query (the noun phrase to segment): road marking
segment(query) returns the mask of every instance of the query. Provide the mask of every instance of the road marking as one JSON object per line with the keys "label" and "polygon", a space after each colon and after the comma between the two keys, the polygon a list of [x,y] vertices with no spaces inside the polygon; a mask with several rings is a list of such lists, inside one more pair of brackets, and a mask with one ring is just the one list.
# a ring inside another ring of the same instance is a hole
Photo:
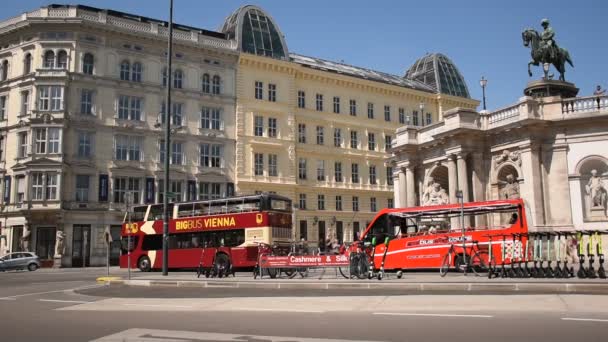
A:
{"label": "road marking", "polygon": [[0,301],[1,300],[13,301],[17,299],[16,298],[4,297],[0,297]]}
{"label": "road marking", "polygon": [[193,308],[193,306],[172,305],[152,304],[146,304],[128,303],[124,303],[123,306],[133,306],[152,307],[172,308]]}
{"label": "road marking", "polygon": [[567,318],[561,318],[562,320],[567,321],[582,321],[599,322],[608,322],[608,319],[602,319],[584,318],[571,318],[565,317]]}
{"label": "road marking", "polygon": [[325,311],[321,310],[316,310],[294,309],[286,309],[264,308],[235,308],[232,310],[241,311],[254,311],[275,312],[285,312],[306,313],[325,313]]}
{"label": "road marking", "polygon": [[68,289],[56,290],[52,291],[38,292],[21,294],[10,296],[0,298],[1,299],[11,298],[16,299],[21,297],[38,295],[56,293],[66,292],[85,289],[91,288],[102,287],[106,285],[98,284],[94,284],[96,285],[92,285],[79,287]]}
{"label": "road marking", "polygon": [[67,303],[75,303],[80,304],[91,303],[94,301],[86,301],[68,300],[63,300],[45,299],[39,299],[39,301],[44,302],[48,302]]}
{"label": "road marking", "polygon": [[400,313],[394,312],[396,313],[384,312],[374,312],[373,315],[377,315],[400,316],[417,316],[440,317],[452,317],[475,318],[491,318],[495,316],[489,315],[479,315],[457,314],[434,314],[412,313]]}

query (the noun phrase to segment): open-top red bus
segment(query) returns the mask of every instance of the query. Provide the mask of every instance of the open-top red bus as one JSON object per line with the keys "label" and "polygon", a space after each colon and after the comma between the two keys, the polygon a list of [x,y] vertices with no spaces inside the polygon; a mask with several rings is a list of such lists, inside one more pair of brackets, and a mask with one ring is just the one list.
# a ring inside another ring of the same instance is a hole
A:
{"label": "open-top red bus", "polygon": [[[169,224],[169,269],[186,268],[197,268],[202,261],[202,267],[211,268],[215,265],[221,263],[223,268],[246,268],[256,266],[259,243],[274,245],[288,245],[292,237],[292,207],[290,199],[273,194],[256,195],[226,198],[221,199],[170,204],[171,218]],[[119,266],[126,268],[130,256],[132,268],[138,268],[143,271],[148,271],[162,268],[163,204],[152,204],[141,206],[134,206],[131,217],[125,216],[122,232],[122,249]]]}
{"label": "open-top red bus", "polygon": [[[374,255],[374,267],[379,268],[384,257],[384,270],[389,271],[397,271],[411,269],[424,269],[441,268],[444,257],[453,244],[456,252],[449,265],[458,265],[463,255],[463,232],[461,221],[464,215],[465,228],[464,239],[467,250],[476,242],[479,247],[485,265],[489,264],[490,237],[493,259],[497,264],[503,262],[501,253],[505,250],[505,264],[510,263],[514,253],[518,253],[527,240],[526,234],[528,230],[524,201],[520,199],[464,203],[462,210],[460,204],[452,204],[406,208],[384,209],[377,214],[358,241],[351,246],[350,251],[367,250],[369,256]],[[377,243],[375,249],[370,247],[373,237]],[[384,241],[388,237],[389,241],[387,252]]]}

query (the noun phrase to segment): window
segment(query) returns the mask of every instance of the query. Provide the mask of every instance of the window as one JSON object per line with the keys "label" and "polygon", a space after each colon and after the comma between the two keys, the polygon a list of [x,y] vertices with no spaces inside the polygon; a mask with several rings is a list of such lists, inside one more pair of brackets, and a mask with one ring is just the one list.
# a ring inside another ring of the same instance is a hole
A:
{"label": "window", "polygon": [[317,197],[317,206],[318,210],[325,210],[325,196],[322,194],[318,194]]}
{"label": "window", "polygon": [[7,97],[8,96],[0,96],[0,120],[5,120],[7,119],[6,115]]}
{"label": "window", "polygon": [[55,67],[55,55],[53,51],[47,51],[44,56],[43,67],[49,69],[51,69]]}
{"label": "window", "polygon": [[341,211],[343,210],[342,201],[342,197],[341,195],[337,195],[336,197],[335,195],[335,205],[336,211]]}
{"label": "window", "polygon": [[257,136],[263,136],[263,135],[264,127],[263,129],[264,118],[261,116],[255,116],[254,121],[254,135]]}
{"label": "window", "polygon": [[392,145],[392,136],[390,135],[385,135],[385,151],[389,151],[391,149]]}
{"label": "window", "polygon": [[350,109],[349,111],[351,116],[355,116],[357,115],[357,111],[356,100],[352,99],[349,101],[350,107],[349,105]]}
{"label": "window", "polygon": [[125,60],[122,63],[121,61],[120,70],[120,79],[126,81],[128,81],[130,78],[130,65],[129,61]]}
{"label": "window", "polygon": [[386,169],[386,175],[387,185],[393,185],[393,169],[391,166],[387,166]]}
{"label": "window", "polygon": [[303,91],[298,91],[298,108],[305,108],[305,92]]}
{"label": "window", "polygon": [[[183,165],[183,142],[171,142],[171,153],[169,162],[173,165]],[[166,144],[164,140],[160,140],[159,145],[160,162],[163,163],[165,159]]]}
{"label": "window", "polygon": [[48,128],[48,153],[59,153],[60,151],[60,128]]}
{"label": "window", "polygon": [[334,146],[337,147],[341,147],[342,138],[341,137],[341,129],[339,128],[334,128]]}
{"label": "window", "polygon": [[415,126],[418,126],[419,124],[419,120],[418,113],[417,111],[413,111],[412,116],[413,120],[412,120],[413,122],[411,123]]}
{"label": "window", "polygon": [[15,177],[16,185],[16,203],[23,203],[25,198],[26,187],[25,176],[17,176]]}
{"label": "window", "polygon": [[135,82],[141,82],[142,80],[142,64],[138,62],[134,62],[136,63],[133,63],[132,70],[131,80]]}
{"label": "window", "polygon": [[24,61],[24,74],[30,74],[28,73],[32,72],[32,55],[28,53],[29,54],[26,54]]}
{"label": "window", "polygon": [[8,75],[9,63],[6,59],[2,62],[1,69],[0,81],[4,81],[8,79]]}
{"label": "window", "polygon": [[221,191],[221,183],[214,183],[200,182],[199,185],[199,200],[219,199],[222,196]]}
{"label": "window", "polygon": [[23,158],[27,156],[28,144],[28,139],[27,134],[26,132],[22,132],[18,134],[19,143],[18,150],[18,156],[19,158]]}
{"label": "window", "polygon": [[93,103],[93,90],[83,89],[81,91],[81,100],[80,113],[83,114],[92,115],[93,113],[92,109]]}
{"label": "window", "polygon": [[263,82],[257,81],[255,81],[255,99],[263,100]]}
{"label": "window", "polygon": [[93,133],[89,132],[79,132],[78,135],[78,156],[81,157],[90,157],[92,149]]}
{"label": "window", "polygon": [[375,141],[375,134],[373,133],[368,133],[368,148],[370,151],[374,151],[376,146]]}
{"label": "window", "polygon": [[214,75],[212,81],[212,94],[217,95],[221,94],[220,93],[220,88],[221,80],[220,76],[216,75]]}
{"label": "window", "polygon": [[23,116],[27,115],[29,112],[30,93],[31,92],[26,90],[21,92],[21,104],[20,115]]}
{"label": "window", "polygon": [[32,180],[31,178],[32,186],[32,200],[44,200],[44,173],[40,172],[34,172],[31,174]]}
{"label": "window", "polygon": [[384,107],[384,117],[385,121],[390,122],[391,120],[391,115],[390,106],[386,105]]}
{"label": "window", "polygon": [[333,100],[333,109],[334,113],[340,114],[340,98],[338,97],[334,97]]}
{"label": "window", "polygon": [[270,84],[269,82],[268,87],[268,101],[275,102],[276,102],[276,84]]}
{"label": "window", "polygon": [[372,103],[368,103],[368,118],[370,119],[374,119],[374,104]]}
{"label": "window", "polygon": [[220,109],[218,108],[213,108],[203,107],[201,113],[201,128],[206,129],[218,130],[222,130],[223,128]]}
{"label": "window", "polygon": [[118,103],[118,118],[124,120],[130,120],[139,121],[141,120],[142,98],[130,96],[120,95]]}
{"label": "window", "polygon": [[37,154],[54,153],[59,153],[60,147],[60,128],[36,128],[35,131],[35,145]]}
{"label": "window", "polygon": [[205,167],[219,168],[222,167],[223,154],[223,150],[222,145],[216,144],[200,144],[200,155],[199,162],[200,166]]}
{"label": "window", "polygon": [[376,166],[369,166],[369,180],[370,184],[377,184]]}
{"label": "window", "polygon": [[171,180],[169,186],[170,184],[170,192],[171,192],[173,196],[172,197],[173,201],[182,201],[184,193],[183,192],[183,182],[178,180]]}
{"label": "window", "polygon": [[325,161],[323,160],[317,160],[317,180],[320,181],[325,181]]}
{"label": "window", "polygon": [[86,53],[83,58],[83,64],[82,71],[85,75],[86,74],[92,75],[94,70],[94,57],[91,53]]}
{"label": "window", "polygon": [[278,156],[275,154],[269,154],[268,157],[268,172],[269,176],[274,177],[278,176]]}
{"label": "window", "polygon": [[307,179],[307,163],[305,158],[299,158],[298,167],[298,178],[303,180]]}
{"label": "window", "polygon": [[394,199],[390,198],[388,199],[387,200],[387,208],[392,208],[390,209],[394,208]]}
{"label": "window", "polygon": [[168,78],[167,72],[167,68],[165,66],[162,70],[162,86],[165,87],[167,86]]}
{"label": "window", "polygon": [[5,161],[5,160],[6,154],[5,156],[6,146],[5,144],[6,140],[6,136],[4,135],[0,135],[0,161]]}
{"label": "window", "polygon": [[298,124],[298,142],[301,143],[306,143],[306,125],[304,124]]}
{"label": "window", "polygon": [[35,153],[39,154],[43,154],[46,153],[46,148],[47,140],[46,133],[47,133],[46,129],[36,129],[35,132]]}
{"label": "window", "polygon": [[173,87],[177,89],[181,89],[183,86],[183,74],[182,70],[178,69],[175,69],[173,73]]}
{"label": "window", "polygon": [[370,211],[372,212],[376,212],[377,210],[377,201],[375,197],[371,197],[370,200]]}
{"label": "window", "polygon": [[53,111],[62,110],[63,106],[63,87],[59,86],[39,86],[39,110],[43,111],[47,111],[49,110]]}
{"label": "window", "polygon": [[204,74],[202,78],[202,92],[207,94],[211,93],[210,80],[210,75],[208,74]]}
{"label": "window", "polygon": [[358,196],[353,196],[352,199],[352,211],[359,211],[359,200]]}
{"label": "window", "polygon": [[316,126],[316,140],[318,145],[323,145],[324,143],[324,127],[322,126]]}
{"label": "window", "polygon": [[58,187],[58,175],[56,174],[46,174],[46,199],[49,200],[55,200],[59,197],[57,195]]}
{"label": "window", "polygon": [[275,138],[277,137],[277,119],[275,118],[269,118],[268,121],[268,137]]}
{"label": "window", "polygon": [[350,147],[354,149],[357,149],[358,147],[358,136],[357,131],[351,131],[351,142]]}
{"label": "window", "polygon": [[[172,125],[177,126],[182,126],[183,120],[183,116],[182,112],[183,107],[183,103],[172,103],[171,118],[172,116]],[[161,115],[161,123],[164,124],[166,123],[166,105],[163,101],[161,104],[160,117]]]}
{"label": "window", "polygon": [[351,179],[352,183],[359,183],[359,165],[355,163],[354,162],[351,166]]}
{"label": "window", "polygon": [[52,86],[51,88],[50,86],[51,94],[51,108],[49,108],[53,111],[62,110],[63,108],[63,87],[56,86]]}
{"label": "window", "polygon": [[307,209],[307,203],[306,194],[299,194],[299,209],[303,209],[303,210]]}
{"label": "window", "polygon": [[321,94],[316,94],[316,110],[319,111],[323,111],[323,95]]}
{"label": "window", "polygon": [[254,175],[258,176],[259,175],[263,175],[264,173],[264,155],[260,153],[255,153],[254,156]]}
{"label": "window", "polygon": [[334,170],[335,182],[343,182],[342,171],[342,163],[340,162],[335,162],[334,166]]}
{"label": "window", "polygon": [[300,239],[302,239],[307,240],[308,236],[307,227],[307,221],[305,220],[300,220],[299,228],[300,230]]}
{"label": "window", "polygon": [[62,50],[58,52],[57,61],[57,68],[62,69],[66,69],[67,67],[67,55],[66,51]]}
{"label": "window", "polygon": [[115,160],[132,161],[140,161],[142,153],[141,154],[142,146],[142,137],[121,135],[117,135],[115,138]]}
{"label": "window", "polygon": [[432,122],[432,114],[430,113],[426,113],[426,125],[430,125]]}
{"label": "window", "polygon": [[404,108],[400,108],[398,109],[399,123],[401,124],[405,124],[406,119],[405,115],[405,111]]}
{"label": "window", "polygon": [[[129,192],[131,195],[132,204],[136,204],[140,203],[140,179],[132,177],[115,177],[114,180],[114,203],[125,203],[125,195]],[[159,184],[160,193],[165,189]]]}
{"label": "window", "polygon": [[88,202],[89,196],[90,175],[76,175],[76,189],[75,200],[78,202]]}

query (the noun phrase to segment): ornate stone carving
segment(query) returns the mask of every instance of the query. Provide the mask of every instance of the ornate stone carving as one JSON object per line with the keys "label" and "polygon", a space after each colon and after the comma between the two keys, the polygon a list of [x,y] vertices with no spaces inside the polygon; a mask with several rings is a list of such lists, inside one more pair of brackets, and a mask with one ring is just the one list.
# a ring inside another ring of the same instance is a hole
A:
{"label": "ornate stone carving", "polygon": [[591,176],[589,180],[585,186],[586,194],[588,198],[592,208],[605,208],[608,196],[607,191],[604,185],[603,185],[601,177],[597,176],[597,170],[593,169],[591,172]]}
{"label": "ornate stone carving", "polygon": [[29,247],[31,234],[31,229],[30,231],[28,224],[24,225],[24,229],[22,237],[20,239],[20,247],[22,251],[29,251]]}
{"label": "ornate stone carving", "polygon": [[434,181],[433,177],[429,177],[427,184],[424,191],[422,201],[422,205],[435,205],[446,204],[449,202],[449,198],[447,192],[442,188],[440,184]]}
{"label": "ornate stone carving", "polygon": [[54,257],[57,258],[61,257],[64,253],[65,249],[65,236],[66,236],[64,232],[60,230],[59,229],[56,233],[55,255]]}
{"label": "ornate stone carving", "polygon": [[494,167],[495,169],[502,164],[506,162],[511,162],[517,165],[517,166],[521,166],[521,163],[520,152],[518,151],[509,152],[508,150],[504,150],[503,149],[502,154],[498,155],[493,158],[494,162]]}
{"label": "ornate stone carving", "polygon": [[498,181],[502,186],[500,192],[500,199],[515,199],[520,198],[520,193],[519,184],[512,173],[506,176],[506,181]]}
{"label": "ornate stone carving", "polygon": [[288,156],[290,161],[294,161],[295,159],[295,145],[291,144],[288,148]]}

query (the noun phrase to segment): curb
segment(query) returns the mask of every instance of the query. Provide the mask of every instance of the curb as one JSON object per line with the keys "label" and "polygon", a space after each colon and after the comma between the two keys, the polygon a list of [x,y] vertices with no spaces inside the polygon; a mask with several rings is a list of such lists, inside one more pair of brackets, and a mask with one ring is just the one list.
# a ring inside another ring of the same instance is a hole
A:
{"label": "curb", "polygon": [[95,282],[106,283],[113,281],[118,281],[122,279],[121,277],[111,276],[101,276],[103,277],[98,277]]}
{"label": "curb", "polygon": [[351,282],[347,283],[317,282],[313,283],[277,282],[251,282],[201,281],[145,280],[125,280],[118,277],[109,277],[119,279],[100,279],[108,277],[99,277],[99,281],[111,286],[116,285],[150,287],[163,287],[214,288],[265,289],[336,290],[382,290],[397,291],[401,294],[536,294],[591,294],[608,295],[608,285],[601,283],[465,283],[461,282],[429,283],[391,283]]}

